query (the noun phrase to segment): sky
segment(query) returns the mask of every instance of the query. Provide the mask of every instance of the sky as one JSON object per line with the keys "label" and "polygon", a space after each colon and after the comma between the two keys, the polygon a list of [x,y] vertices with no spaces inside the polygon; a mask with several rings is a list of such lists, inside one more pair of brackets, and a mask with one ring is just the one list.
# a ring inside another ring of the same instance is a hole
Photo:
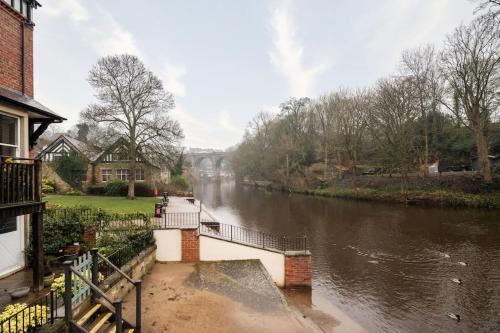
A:
{"label": "sky", "polygon": [[293,96],[314,98],[341,87],[366,87],[374,84],[378,79],[394,73],[399,69],[401,51],[430,43],[439,48],[447,35],[459,24],[470,22],[475,5],[468,0],[304,0],[300,1],[186,0],[151,0],[145,1],[113,0],[39,0],[43,6],[34,12],[35,30],[34,38],[35,56],[35,99],[69,119],[60,126],[66,130],[78,122],[80,111],[94,101],[93,92],[87,81],[88,72],[101,56],[128,53],[139,56],[146,66],[162,79],[165,88],[175,96],[176,106],[169,114],[179,121],[185,134],[184,146],[191,147],[225,149],[240,142],[249,121],[260,111],[276,113],[280,103]]}

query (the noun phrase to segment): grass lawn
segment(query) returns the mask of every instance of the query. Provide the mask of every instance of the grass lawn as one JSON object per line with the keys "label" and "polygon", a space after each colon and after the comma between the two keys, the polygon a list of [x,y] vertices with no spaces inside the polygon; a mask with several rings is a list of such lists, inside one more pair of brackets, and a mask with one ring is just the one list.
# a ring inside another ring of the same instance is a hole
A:
{"label": "grass lawn", "polygon": [[95,196],[78,196],[56,195],[52,195],[44,197],[44,201],[48,203],[48,205],[53,204],[65,207],[84,206],[92,208],[100,208],[111,213],[134,213],[138,212],[149,213],[154,213],[154,204],[161,200],[153,197],[141,197],[134,200],[128,200],[123,197]]}

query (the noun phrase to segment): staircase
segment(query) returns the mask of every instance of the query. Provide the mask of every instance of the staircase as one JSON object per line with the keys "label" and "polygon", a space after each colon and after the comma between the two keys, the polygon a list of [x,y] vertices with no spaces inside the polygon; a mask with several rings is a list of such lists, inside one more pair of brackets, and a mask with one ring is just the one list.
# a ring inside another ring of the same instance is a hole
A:
{"label": "staircase", "polygon": [[[80,316],[73,324],[78,331],[92,333],[113,333],[117,332],[116,323],[116,317],[113,310],[100,303],[95,303],[87,311],[87,312]],[[122,332],[127,333],[132,333],[137,332],[131,324],[122,319]]]}
{"label": "staircase", "polygon": [[[65,316],[65,320],[70,333],[140,333],[141,329],[141,290],[142,282],[139,280],[134,280],[118,268],[105,257],[98,253],[97,249],[93,249],[89,255],[84,255],[74,262],[68,261],[64,263],[65,273],[65,291],[64,296]],[[109,265],[114,271],[119,273],[124,278],[135,286],[136,292],[136,315],[135,326],[122,317],[122,300],[118,299],[113,299],[102,290],[99,286],[99,263]],[[82,303],[82,295],[86,296],[86,299],[90,298],[90,306],[77,318],[73,318],[73,305]],[[79,287],[75,290],[75,286]]]}

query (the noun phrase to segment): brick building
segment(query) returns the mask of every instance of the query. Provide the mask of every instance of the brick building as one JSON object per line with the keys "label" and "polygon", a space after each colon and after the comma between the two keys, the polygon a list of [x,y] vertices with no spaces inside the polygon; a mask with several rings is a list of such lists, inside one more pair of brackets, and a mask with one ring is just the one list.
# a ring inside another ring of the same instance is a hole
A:
{"label": "brick building", "polygon": [[[109,182],[115,180],[128,181],[130,177],[128,155],[128,143],[125,139],[120,138],[103,151],[96,151],[83,142],[70,137],[61,133],[40,150],[37,157],[43,161],[44,176],[50,174],[54,175],[54,172],[48,173],[51,169],[50,162],[66,154],[78,154],[84,157],[88,162],[88,166],[83,172],[83,188],[84,190],[91,186],[103,186]],[[146,185],[151,188],[158,187],[159,185],[168,183],[170,173],[167,168],[161,168],[155,165],[142,156],[142,154],[138,154],[136,162],[135,181]],[[62,180],[57,179],[53,179],[57,183]],[[58,186],[65,187],[60,182]],[[51,178],[58,178],[53,176]]]}
{"label": "brick building", "polygon": [[32,0],[0,0],[0,254],[0,279],[23,269],[26,265],[25,251],[28,247],[28,235],[31,228],[32,238],[34,288],[40,288],[43,272],[43,254],[41,240],[44,204],[41,199],[41,162],[29,158],[29,150],[35,145],[37,140],[50,124],[60,122],[65,119],[34,99],[33,60],[33,11],[41,4]]}

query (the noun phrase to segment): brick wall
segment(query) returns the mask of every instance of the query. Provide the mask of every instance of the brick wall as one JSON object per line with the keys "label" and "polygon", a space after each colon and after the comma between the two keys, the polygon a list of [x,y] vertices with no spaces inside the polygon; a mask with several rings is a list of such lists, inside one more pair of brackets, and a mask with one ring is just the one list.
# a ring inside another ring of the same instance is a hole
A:
{"label": "brick wall", "polygon": [[197,234],[197,229],[183,229],[181,232],[181,244],[182,262],[195,262],[199,261],[200,255],[200,245],[199,238]]}
{"label": "brick wall", "polygon": [[311,255],[297,254],[291,255],[286,255],[285,260],[285,288],[298,287],[311,287],[312,273],[312,259]]}
{"label": "brick wall", "polygon": [[9,89],[22,93],[23,84],[22,79],[23,68],[22,67],[22,37],[24,32],[24,45],[25,49],[24,56],[25,94],[29,96],[33,97],[33,26],[24,23],[25,19],[18,13],[8,6],[0,1],[0,85]]}

